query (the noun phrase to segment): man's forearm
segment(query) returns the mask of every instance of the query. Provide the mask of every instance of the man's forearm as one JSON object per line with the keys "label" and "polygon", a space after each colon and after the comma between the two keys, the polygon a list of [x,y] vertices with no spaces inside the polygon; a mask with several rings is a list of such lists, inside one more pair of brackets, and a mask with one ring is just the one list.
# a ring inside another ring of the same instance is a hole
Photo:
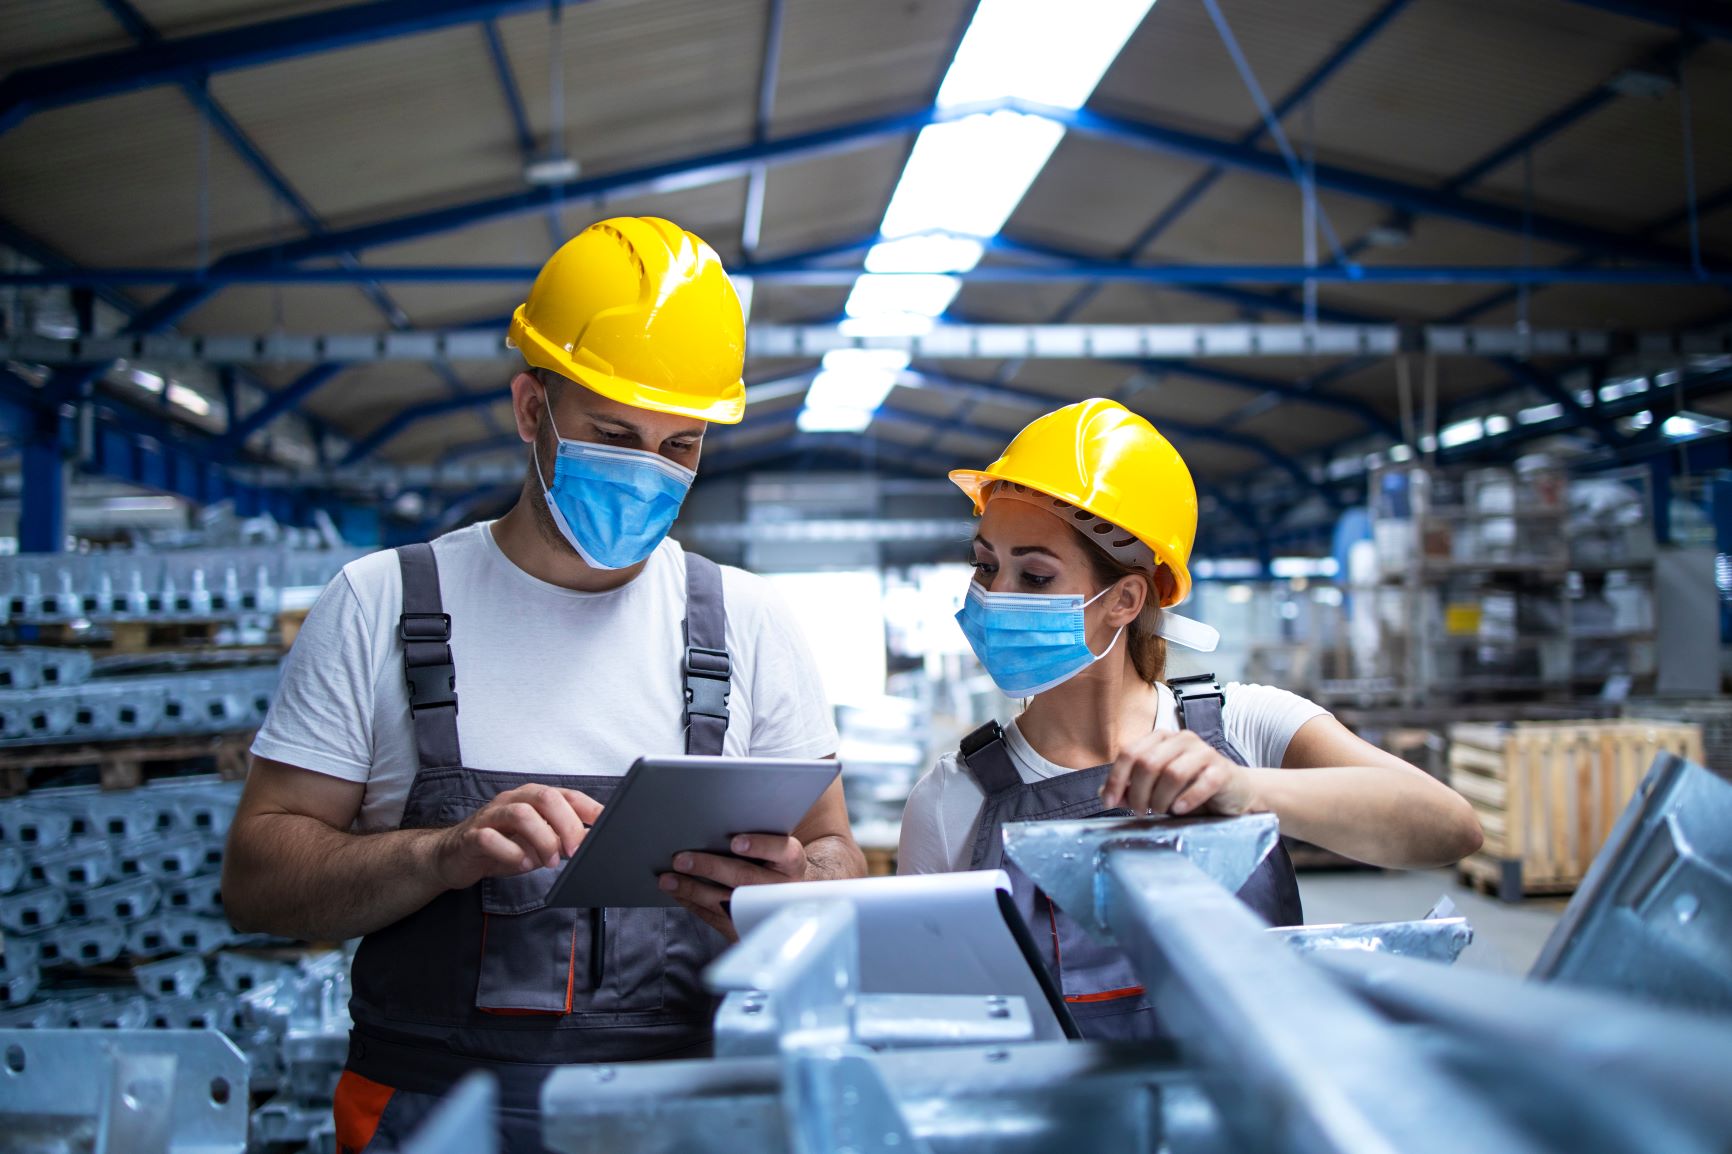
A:
{"label": "man's forearm", "polygon": [[837,835],[816,839],[805,847],[807,866],[805,880],[814,881],[864,877],[866,872],[865,857],[851,838]]}
{"label": "man's forearm", "polygon": [[253,814],[230,840],[222,880],[225,908],[235,928],[244,932],[263,932],[310,940],[345,940],[381,929],[424,907],[446,889],[434,866],[434,849],[443,830],[416,829],[360,835],[339,831],[314,818],[288,813]]}

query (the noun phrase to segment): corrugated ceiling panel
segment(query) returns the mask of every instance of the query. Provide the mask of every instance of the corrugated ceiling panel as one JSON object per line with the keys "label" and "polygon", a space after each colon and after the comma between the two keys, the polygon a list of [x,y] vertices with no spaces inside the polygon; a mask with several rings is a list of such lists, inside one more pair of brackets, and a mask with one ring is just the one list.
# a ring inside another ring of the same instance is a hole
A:
{"label": "corrugated ceiling panel", "polygon": [[1010,378],[1010,387],[1049,398],[1053,408],[1077,400],[1099,396],[1111,396],[1132,378],[1136,369],[1112,362],[1088,361],[1031,360],[1022,363]]}
{"label": "corrugated ceiling panel", "polygon": [[1083,282],[1018,284],[985,282],[966,282],[947,313],[953,318],[969,323],[990,324],[1040,323],[1052,320],[1088,287]]}
{"label": "corrugated ceiling panel", "polygon": [[1244,319],[1238,305],[1195,293],[1131,283],[1113,283],[1104,286],[1071,318],[1080,323],[1103,324],[1136,323],[1226,323]]}
{"label": "corrugated ceiling panel", "polygon": [[849,292],[849,288],[837,286],[812,286],[771,283],[764,283],[754,286],[751,321],[767,323],[824,323],[840,317]]}
{"label": "corrugated ceiling panel", "polygon": [[[1664,29],[1641,26],[1559,0],[1453,0],[1447,3],[1414,3],[1349,63],[1313,99],[1318,158],[1369,170],[1448,177],[1596,86],[1669,38]],[[1303,119],[1296,112],[1286,125],[1296,141],[1303,137]]]}
{"label": "corrugated ceiling panel", "polygon": [[[1301,263],[1304,254],[1303,201],[1297,184],[1248,173],[1227,173],[1143,254],[1146,261],[1162,258],[1196,264],[1233,263]],[[1317,200],[1344,246],[1383,220],[1389,210],[1368,200],[1322,193]],[[1327,262],[1331,254],[1319,223],[1318,260]]]}
{"label": "corrugated ceiling panel", "polygon": [[967,407],[966,401],[958,398],[955,394],[934,389],[913,388],[896,386],[887,400],[894,408],[938,418],[955,418]]}
{"label": "corrugated ceiling panel", "polygon": [[[1164,121],[1234,137],[1256,125],[1259,116],[1201,3],[1157,3],[1096,90],[1092,104],[1104,110]],[[1376,7],[1367,0],[1307,0],[1303,3],[1271,3],[1266,0],[1225,0],[1221,6],[1270,100],[1279,100],[1364,21]]]}
{"label": "corrugated ceiling panel", "polygon": [[521,168],[508,117],[478,28],[467,26],[285,61],[216,77],[211,88],[233,117],[327,223],[335,225],[444,205],[520,186]]}
{"label": "corrugated ceiling panel", "polygon": [[1254,397],[1255,393],[1186,376],[1176,371],[1162,374],[1149,385],[1137,391],[1127,403],[1132,408],[1147,415],[1159,426],[1162,416],[1193,424],[1212,424],[1239,410]]}
{"label": "corrugated ceiling panel", "polygon": [[[200,121],[179,89],[158,87],[104,100],[41,112],[0,138],[0,215],[80,263],[92,265],[192,264],[195,256],[199,214]],[[210,231],[213,253],[269,235],[273,219],[271,195],[214,132],[210,138]]]}
{"label": "corrugated ceiling panel", "polygon": [[[1576,215],[1617,222],[1633,231],[1682,209],[1686,200],[1681,102],[1675,91],[1658,99],[1622,97],[1548,141],[1534,153],[1533,176],[1536,202]],[[1732,183],[1732,141],[1726,131],[1725,109],[1732,108],[1732,45],[1713,45],[1700,51],[1685,70],[1692,105],[1698,190],[1714,190]],[[1489,176],[1483,186],[1519,203],[1523,188],[1523,167],[1518,159]]]}
{"label": "corrugated ceiling panel", "polygon": [[1170,155],[1134,149],[1069,132],[1010,218],[1006,231],[1017,237],[1107,259],[1119,255],[1163,209],[1202,173],[1205,166]]}
{"label": "corrugated ceiling panel", "polygon": [[901,0],[897,3],[857,3],[846,0],[790,0],[787,6],[783,47],[772,119],[773,134],[787,134],[834,123],[914,109],[925,104],[935,95],[974,0]]}
{"label": "corrugated ceiling panel", "polygon": [[901,171],[913,137],[905,137],[864,148],[770,167],[766,184],[759,256],[766,260],[802,250],[867,238],[875,234]]}
{"label": "corrugated ceiling panel", "polygon": [[240,285],[222,291],[188,315],[176,328],[186,334],[284,332],[294,334],[382,331],[388,327],[380,313],[357,287],[345,285],[300,285],[274,286]]}
{"label": "corrugated ceiling panel", "polygon": [[0,74],[27,67],[130,47],[133,41],[98,0],[13,0],[0,7]]}
{"label": "corrugated ceiling panel", "polygon": [[1234,424],[1233,431],[1257,437],[1277,450],[1293,456],[1365,431],[1364,423],[1340,412],[1295,401],[1287,401],[1276,407]]}
{"label": "corrugated ceiling panel", "polygon": [[262,0],[131,0],[134,5],[163,36],[182,37],[235,27],[262,23],[300,14],[350,6],[355,0]]}
{"label": "corrugated ceiling panel", "polygon": [[[1529,321],[1537,327],[1598,327],[1652,329],[1689,328],[1725,316],[1732,305],[1724,288],[1687,286],[1654,286],[1628,287],[1597,285],[1560,285],[1534,291],[1530,300]],[[1475,322],[1487,324],[1514,323],[1517,309],[1513,302],[1485,314]]]}
{"label": "corrugated ceiling panel", "polygon": [[[412,426],[382,448],[379,454],[382,459],[404,463],[434,462],[450,447],[494,438],[497,434],[489,427],[481,411],[461,412],[427,420]],[[516,441],[514,428],[510,422],[508,405],[500,404],[491,408],[505,432],[502,443],[508,451],[523,443]]]}
{"label": "corrugated ceiling panel", "polygon": [[1256,453],[1233,447],[1175,435],[1172,439],[1180,450],[1193,476],[1210,481],[1218,481],[1236,477],[1267,465]]}
{"label": "corrugated ceiling panel", "polygon": [[[753,133],[758,72],[763,50],[764,0],[664,0],[648,5],[634,0],[596,0],[564,9],[565,145],[592,175],[747,143]],[[550,56],[553,40],[546,11],[532,11],[500,21],[499,26],[536,141],[544,145],[550,129]],[[510,126],[500,103],[497,124],[502,142],[511,142]]]}

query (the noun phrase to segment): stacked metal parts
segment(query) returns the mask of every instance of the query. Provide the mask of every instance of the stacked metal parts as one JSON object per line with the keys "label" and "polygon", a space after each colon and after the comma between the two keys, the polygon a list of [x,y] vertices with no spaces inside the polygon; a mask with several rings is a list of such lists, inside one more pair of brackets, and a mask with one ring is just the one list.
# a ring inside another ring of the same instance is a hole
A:
{"label": "stacked metal parts", "polygon": [[337,949],[304,950],[269,938],[236,936],[223,916],[219,883],[224,837],[239,797],[240,784],[209,777],[170,778],[121,793],[86,787],[41,790],[0,804],[0,924],[5,934],[0,962],[0,1029],[215,1030],[225,1034],[246,1058],[252,1094],[275,1094],[256,1111],[251,1125],[255,1143],[292,1142],[330,1149],[330,1102],[347,1044],[348,955]]}
{"label": "stacked metal parts", "polygon": [[91,676],[96,664],[88,651],[79,649],[21,648],[0,651],[0,706],[0,747],[73,741],[102,741],[151,736],[233,732],[258,728],[269,706],[278,683],[277,665],[139,675]]}
{"label": "stacked metal parts", "polygon": [[[1115,1150],[1173,1154],[1312,1154],[1447,1151],[1722,1154],[1732,1127],[1732,934],[1732,778],[1670,756],[1657,760],[1528,981],[1448,967],[1469,936],[1460,919],[1268,931],[1232,894],[1277,838],[1272,817],[1084,821],[1007,827],[1006,852],[1055,902],[1129,955],[1169,1036],[1161,1041],[1038,1041],[1027,999],[993,992],[933,995],[867,988],[857,903],[817,887],[763,921],[705,975],[723,1002],[716,1019],[716,1059],[558,1068],[541,1090],[542,1138],[550,1151],[919,1154]],[[95,1133],[97,1149],[238,1152],[247,1138],[231,1107],[238,1055],[210,1033],[119,1031],[102,1047],[90,1033],[0,1030],[0,1122],[37,1134]],[[286,971],[250,968],[231,953],[216,956],[217,981],[258,1035],[231,1033],[252,1055],[254,1081],[287,1091],[252,1117],[252,1144],[307,1138],[329,1150],[308,1098],[341,1059],[339,956]],[[404,1154],[491,1150],[494,1095],[485,1075],[474,1075],[429,1117]],[[143,1001],[211,988],[201,960],[148,970],[162,986]],[[266,1006],[277,1012],[282,1067],[270,1067]],[[143,1097],[107,1089],[136,1083],[159,1091]],[[137,1131],[155,1136],[155,1145],[127,1144]],[[233,994],[243,974],[258,984]]]}
{"label": "stacked metal parts", "polygon": [[295,590],[320,589],[348,562],[366,550],[253,546],[219,549],[14,556],[0,558],[0,619],[16,624],[200,621],[275,614]]}

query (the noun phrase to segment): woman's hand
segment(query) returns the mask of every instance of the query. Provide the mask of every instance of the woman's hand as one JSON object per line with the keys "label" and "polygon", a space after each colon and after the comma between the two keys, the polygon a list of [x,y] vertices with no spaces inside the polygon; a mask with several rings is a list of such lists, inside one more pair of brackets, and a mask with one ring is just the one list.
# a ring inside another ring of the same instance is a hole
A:
{"label": "woman's hand", "polygon": [[1251,773],[1214,749],[1192,731],[1153,731],[1124,749],[1116,759],[1100,794],[1106,808],[1126,807],[1137,814],[1151,813],[1236,815],[1260,810]]}

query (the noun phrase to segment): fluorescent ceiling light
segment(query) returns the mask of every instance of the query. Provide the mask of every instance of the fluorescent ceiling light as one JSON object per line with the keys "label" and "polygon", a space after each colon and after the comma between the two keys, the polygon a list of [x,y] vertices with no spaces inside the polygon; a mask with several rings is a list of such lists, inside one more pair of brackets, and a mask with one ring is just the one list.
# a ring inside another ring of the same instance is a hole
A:
{"label": "fluorescent ceiling light", "polygon": [[1687,439],[1711,433],[1723,433],[1732,427],[1726,421],[1693,412],[1681,412],[1668,417],[1661,425],[1662,434],[1671,439]]}
{"label": "fluorescent ceiling light", "polygon": [[1554,402],[1521,410],[1517,414],[1517,421],[1524,425],[1536,424],[1557,419],[1563,415],[1563,407],[1561,403]]}
{"label": "fluorescent ceiling light", "polygon": [[186,409],[200,416],[208,416],[211,411],[211,405],[201,394],[177,382],[170,381],[168,388],[168,398],[171,403]]}
{"label": "fluorescent ceiling light", "polygon": [[859,317],[847,317],[838,324],[838,331],[843,335],[851,337],[917,336],[930,332],[934,326],[932,316],[903,312],[867,314]]}
{"label": "fluorescent ceiling light", "polygon": [[[846,303],[843,330],[851,335],[898,335],[924,333],[949,308],[962,284],[953,274],[973,270],[984,255],[984,239],[998,234],[1065,134],[1062,125],[1045,117],[1001,109],[928,126],[919,133],[879,229],[885,241],[872,247]],[[936,97],[939,107],[954,108],[977,102],[1014,98],[1070,109],[1081,108],[1155,0],[1073,0],[1060,6],[1047,0],[981,0]],[[894,382],[894,374],[881,369],[839,371],[828,365],[815,381],[800,419],[802,429],[837,428],[836,421],[865,422]],[[846,407],[825,398],[838,392],[852,399]],[[852,401],[876,395],[870,406]]]}
{"label": "fluorescent ceiling light", "polygon": [[936,97],[941,108],[1014,96],[1070,109],[1081,108],[1155,0],[1068,0],[1061,4],[1045,0],[981,0]]}
{"label": "fluorescent ceiling light", "polygon": [[841,408],[815,408],[808,404],[796,417],[797,428],[804,432],[864,432],[872,422],[874,411],[869,409]]}
{"label": "fluorescent ceiling light", "polygon": [[1508,417],[1500,414],[1495,414],[1484,418],[1484,428],[1486,436],[1497,436],[1509,432],[1512,427],[1512,422]]}
{"label": "fluorescent ceiling light", "polygon": [[143,369],[132,369],[129,375],[134,383],[145,390],[155,393],[161,393],[165,382],[161,376]]}
{"label": "fluorescent ceiling light", "polygon": [[943,275],[901,274],[883,275],[865,274],[856,281],[845,306],[846,313],[851,317],[870,317],[906,315],[933,318],[942,314],[960,289],[961,283],[956,277]]}
{"label": "fluorescent ceiling light", "polygon": [[533,186],[546,186],[563,184],[575,180],[580,172],[579,162],[574,158],[567,156],[551,156],[532,161],[525,166],[523,174],[525,182]]}
{"label": "fluorescent ceiling light", "polygon": [[939,234],[935,235],[914,235],[873,245],[867,254],[864,264],[867,271],[873,273],[938,273],[968,271],[977,265],[984,252],[984,244],[974,238]]}
{"label": "fluorescent ceiling light", "polygon": [[1396,444],[1389,449],[1388,458],[1391,463],[1404,463],[1412,459],[1413,455],[1411,447],[1405,444]]}
{"label": "fluorescent ceiling light", "polygon": [[1478,418],[1472,418],[1443,427],[1438,434],[1438,444],[1446,449],[1471,443],[1480,439],[1485,435],[1484,422]]}
{"label": "fluorescent ceiling light", "polygon": [[878,372],[897,373],[909,366],[911,357],[907,350],[888,348],[846,348],[832,350],[824,355],[821,362],[824,370],[832,372]]}
{"label": "fluorescent ceiling light", "polygon": [[989,114],[976,114],[957,121],[931,125],[921,131],[883,219],[881,231],[887,238],[936,231],[987,237],[997,234],[1064,134],[1062,125],[1044,118],[1003,110]]}

